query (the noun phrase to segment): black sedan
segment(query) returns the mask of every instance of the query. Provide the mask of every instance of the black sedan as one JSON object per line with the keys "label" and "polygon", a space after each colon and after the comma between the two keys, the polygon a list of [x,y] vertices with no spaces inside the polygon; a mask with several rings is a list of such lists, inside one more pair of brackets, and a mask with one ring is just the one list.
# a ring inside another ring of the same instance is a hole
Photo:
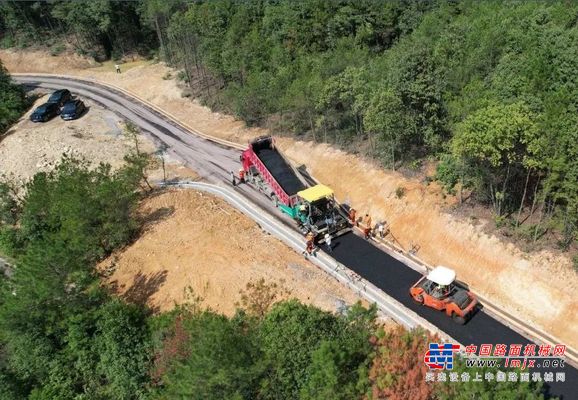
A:
{"label": "black sedan", "polygon": [[78,100],[72,100],[67,102],[64,106],[61,113],[61,118],[65,120],[70,120],[78,118],[83,114],[86,109],[85,105],[82,101],[77,99]]}
{"label": "black sedan", "polygon": [[52,103],[44,103],[35,109],[31,115],[30,120],[34,122],[45,122],[51,119],[56,116],[59,112],[59,108],[58,104]]}
{"label": "black sedan", "polygon": [[72,98],[71,92],[67,89],[61,89],[52,93],[47,102],[50,103],[54,103],[58,105],[60,107],[63,105]]}

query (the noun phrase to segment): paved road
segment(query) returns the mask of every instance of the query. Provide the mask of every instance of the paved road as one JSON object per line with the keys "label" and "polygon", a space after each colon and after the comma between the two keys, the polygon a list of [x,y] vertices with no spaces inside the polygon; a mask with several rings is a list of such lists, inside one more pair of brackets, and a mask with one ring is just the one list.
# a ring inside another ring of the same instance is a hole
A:
{"label": "paved road", "polygon": [[[51,90],[65,87],[71,90],[74,95],[90,99],[114,112],[121,117],[134,123],[138,126],[158,145],[162,143],[167,145],[172,156],[183,162],[208,182],[215,184],[229,184],[231,180],[230,171],[238,171],[240,164],[239,160],[240,152],[235,149],[228,148],[194,135],[180,127],[171,123],[161,115],[135,99],[127,97],[124,93],[112,91],[105,87],[94,85],[81,81],[66,80],[44,76],[32,77],[17,76],[15,80],[30,88],[37,88]],[[281,215],[266,197],[242,185],[239,190],[249,199],[274,214]]]}
{"label": "paved road", "polygon": [[[230,180],[230,171],[236,171],[239,166],[239,151],[227,148],[193,135],[182,128],[169,122],[158,113],[137,100],[106,88],[81,82],[41,76],[35,77],[26,77],[18,76],[16,80],[28,86],[49,89],[68,87],[74,94],[90,98],[139,126],[158,143],[162,142],[168,145],[172,154],[184,162],[209,182],[217,184],[228,184]],[[332,256],[403,304],[417,313],[465,345],[488,343],[518,344],[528,343],[527,339],[485,313],[480,311],[466,326],[456,325],[442,313],[414,304],[409,297],[408,288],[419,279],[420,274],[354,234],[349,234],[335,239],[335,249]],[[555,372],[565,371],[566,383],[556,382],[548,386],[551,395],[560,396],[565,400],[578,399],[578,370],[568,365],[563,369],[551,370]],[[282,216],[264,196],[242,185],[238,190],[246,197],[274,215]],[[288,219],[280,218],[285,224],[290,225]],[[547,370],[539,369],[542,373]]]}
{"label": "paved road", "polygon": [[[493,318],[484,312],[479,312],[464,326],[457,325],[443,313],[416,304],[410,297],[407,289],[420,278],[420,274],[394,258],[385,253],[370,243],[358,236],[350,234],[335,239],[335,246],[332,256],[367,280],[371,282],[410,309],[414,311],[464,345],[473,344],[478,345],[486,343],[495,344],[527,344],[529,340]],[[549,388],[552,395],[561,396],[565,399],[578,399],[578,370],[568,365],[563,369],[537,369],[542,373],[546,371],[559,372],[564,371],[566,375],[566,383],[554,382]]]}

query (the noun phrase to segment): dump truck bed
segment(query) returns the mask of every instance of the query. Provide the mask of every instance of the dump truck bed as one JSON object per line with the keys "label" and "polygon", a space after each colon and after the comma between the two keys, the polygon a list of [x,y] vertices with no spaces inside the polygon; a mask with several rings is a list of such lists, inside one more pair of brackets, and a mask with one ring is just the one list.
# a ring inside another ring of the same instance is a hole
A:
{"label": "dump truck bed", "polygon": [[269,147],[261,146],[259,142],[253,145],[253,150],[257,156],[262,162],[274,178],[288,195],[292,196],[307,188],[302,181],[297,176],[294,170],[277,150]]}

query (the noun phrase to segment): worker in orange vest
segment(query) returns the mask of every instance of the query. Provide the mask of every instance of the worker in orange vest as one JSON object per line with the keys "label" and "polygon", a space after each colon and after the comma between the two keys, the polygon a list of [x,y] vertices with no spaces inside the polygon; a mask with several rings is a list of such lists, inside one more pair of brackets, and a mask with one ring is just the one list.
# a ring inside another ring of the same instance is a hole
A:
{"label": "worker in orange vest", "polygon": [[245,183],[245,173],[244,169],[241,168],[239,171],[239,183]]}
{"label": "worker in orange vest", "polygon": [[349,219],[351,224],[355,226],[356,224],[356,210],[354,208],[350,208],[349,213]]}
{"label": "worker in orange vest", "polygon": [[310,231],[309,231],[306,236],[306,249],[304,253],[304,254],[306,257],[312,255],[314,247],[314,238],[315,238],[314,234]]}
{"label": "worker in orange vest", "polygon": [[372,220],[368,213],[365,215],[364,228],[364,234],[366,239],[369,239],[371,234],[372,224]]}

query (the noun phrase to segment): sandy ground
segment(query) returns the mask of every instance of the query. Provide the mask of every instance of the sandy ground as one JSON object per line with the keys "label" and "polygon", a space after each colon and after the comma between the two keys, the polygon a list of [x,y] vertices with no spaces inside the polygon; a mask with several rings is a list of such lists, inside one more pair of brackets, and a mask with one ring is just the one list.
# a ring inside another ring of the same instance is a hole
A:
{"label": "sandy ground", "polygon": [[[66,154],[85,159],[93,165],[108,163],[115,169],[124,164],[123,157],[133,148],[134,143],[123,135],[124,123],[118,116],[88,99],[82,99],[89,110],[80,118],[72,121],[63,121],[59,116],[45,123],[33,123],[28,119],[35,107],[45,102],[49,96],[37,91],[40,96],[30,110],[13,126],[5,134],[0,136],[0,174],[12,178],[20,185],[26,182],[37,172],[50,170]],[[197,175],[165,154],[165,171],[167,179],[195,179]],[[152,182],[161,181],[164,177],[160,158],[154,157],[155,162],[148,174]],[[154,143],[145,136],[139,136],[139,147],[142,152],[151,153],[155,151]]]}
{"label": "sandy ground", "polygon": [[233,314],[240,299],[240,291],[246,288],[247,283],[264,278],[267,283],[275,282],[290,293],[284,297],[294,297],[329,311],[334,311],[342,304],[351,304],[359,299],[354,293],[323,272],[275,238],[263,232],[252,220],[238,212],[221,199],[196,191],[171,189],[149,198],[141,204],[140,213],[149,220],[143,235],[132,245],[103,262],[99,268],[107,276],[107,282],[129,301],[146,302],[155,310],[170,310],[175,304],[187,301],[187,289],[191,288],[195,296],[200,296],[202,305],[229,315]]}
{"label": "sandy ground", "polygon": [[[122,134],[123,125],[121,120],[114,114],[89,100],[83,99],[89,109],[87,113],[77,120],[69,121],[64,121],[58,116],[45,123],[34,123],[29,120],[29,116],[35,107],[47,101],[48,95],[44,95],[37,100],[32,108],[4,135],[0,137],[0,171],[8,175],[12,175],[17,181],[22,183],[32,177],[36,172],[49,170],[53,165],[59,161],[64,153],[84,158],[96,165],[102,162],[108,162],[115,168],[122,165],[124,155],[129,151],[131,143],[125,139]],[[143,138],[141,142],[144,148],[150,150],[154,149],[152,143]]]}
{"label": "sandy ground", "polygon": [[[442,264],[455,268],[459,278],[506,309],[556,336],[569,345],[578,348],[578,275],[572,271],[569,256],[553,250],[527,253],[495,236],[486,234],[483,228],[487,221],[479,220],[475,226],[468,220],[454,216],[445,211],[453,199],[444,199],[437,185],[427,186],[394,172],[386,171],[364,160],[326,145],[300,142],[289,139],[283,139],[278,142],[287,155],[298,165],[305,164],[313,175],[333,188],[341,201],[349,201],[360,213],[371,212],[374,221],[384,219],[391,223],[392,233],[406,250],[412,243],[419,246],[418,256],[433,265]],[[123,65],[123,74],[115,74],[111,66],[105,65],[98,68],[77,67],[63,57],[60,65],[47,69],[43,60],[50,56],[40,53],[18,53],[0,51],[0,58],[10,72],[55,72],[92,77],[115,84],[129,90],[167,110],[184,122],[208,134],[243,143],[253,137],[266,133],[264,129],[249,129],[232,117],[213,112],[194,101],[183,98],[175,80],[162,78],[174,72],[162,64],[138,63]],[[404,187],[407,193],[399,200],[395,195],[395,189]]]}

